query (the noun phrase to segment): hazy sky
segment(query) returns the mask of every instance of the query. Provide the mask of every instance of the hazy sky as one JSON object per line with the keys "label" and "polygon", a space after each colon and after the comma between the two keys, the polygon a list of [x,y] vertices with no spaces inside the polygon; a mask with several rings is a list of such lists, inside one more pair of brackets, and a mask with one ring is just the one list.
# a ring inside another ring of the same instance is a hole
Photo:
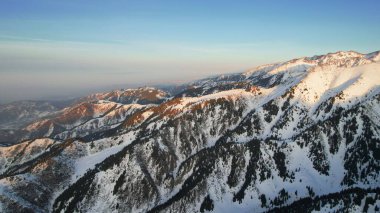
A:
{"label": "hazy sky", "polygon": [[312,0],[251,0],[243,1],[203,0],[151,1],[139,0],[133,1],[123,0],[0,0],[0,103],[23,99],[41,99],[60,96],[77,96],[94,91],[147,84],[168,83],[180,83],[215,74],[241,71],[261,64],[341,50],[354,50],[365,53],[380,50],[380,1],[376,0]]}

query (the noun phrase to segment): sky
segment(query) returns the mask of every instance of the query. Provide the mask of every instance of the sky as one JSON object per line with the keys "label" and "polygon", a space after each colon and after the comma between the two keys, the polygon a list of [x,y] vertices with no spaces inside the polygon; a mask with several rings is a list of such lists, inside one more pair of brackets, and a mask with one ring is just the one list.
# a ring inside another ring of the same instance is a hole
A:
{"label": "sky", "polygon": [[276,0],[242,0],[238,1],[212,0],[138,0],[134,1],[126,0],[0,0],[0,104],[23,99],[49,99],[73,97],[106,90],[158,84],[178,84],[217,74],[240,72],[259,65],[342,50],[353,50],[365,53],[380,50],[380,1],[376,0]]}

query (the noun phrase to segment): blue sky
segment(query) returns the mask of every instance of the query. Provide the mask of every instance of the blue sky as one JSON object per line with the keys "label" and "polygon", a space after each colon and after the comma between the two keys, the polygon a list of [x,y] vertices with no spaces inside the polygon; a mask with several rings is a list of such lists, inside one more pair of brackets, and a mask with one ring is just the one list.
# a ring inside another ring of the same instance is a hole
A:
{"label": "blue sky", "polygon": [[241,71],[262,64],[286,60],[297,57],[308,56],[341,50],[354,50],[365,53],[380,50],[380,2],[376,0],[351,1],[325,0],[318,1],[298,0],[202,1],[198,0],[180,1],[146,1],[112,0],[108,1],[86,0],[22,0],[0,0],[0,102],[22,99],[41,99],[53,97],[81,95],[92,91],[157,83],[179,83],[215,74]]}

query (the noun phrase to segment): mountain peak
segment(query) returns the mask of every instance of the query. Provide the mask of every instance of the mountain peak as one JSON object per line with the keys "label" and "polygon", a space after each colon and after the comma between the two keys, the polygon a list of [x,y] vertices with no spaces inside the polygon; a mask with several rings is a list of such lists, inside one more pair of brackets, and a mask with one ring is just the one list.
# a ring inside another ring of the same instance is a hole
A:
{"label": "mountain peak", "polygon": [[276,63],[258,66],[245,72],[244,75],[249,76],[254,73],[258,71],[262,71],[267,72],[273,74],[288,70],[301,70],[305,71],[313,67],[319,66],[324,67],[328,66],[337,67],[353,67],[366,64],[372,63],[380,60],[380,51],[375,52],[367,54],[362,54],[358,52],[350,50],[351,51],[339,51],[322,55],[317,55],[310,57],[305,57],[293,59],[285,62],[280,63]]}
{"label": "mountain peak", "polygon": [[79,100],[80,102],[85,101],[96,101],[100,100],[111,101],[124,104],[138,103],[139,104],[155,104],[162,103],[169,95],[164,91],[151,87],[141,87],[134,89],[127,89],[115,90],[110,92],[100,93],[93,94]]}
{"label": "mountain peak", "polygon": [[376,51],[365,55],[366,58],[376,62],[380,61],[380,51]]}

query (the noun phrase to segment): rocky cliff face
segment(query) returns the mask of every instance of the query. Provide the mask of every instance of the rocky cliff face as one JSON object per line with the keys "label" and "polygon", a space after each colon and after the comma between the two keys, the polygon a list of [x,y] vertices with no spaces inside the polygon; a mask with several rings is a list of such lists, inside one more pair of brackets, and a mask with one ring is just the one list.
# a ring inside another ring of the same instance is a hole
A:
{"label": "rocky cliff face", "polygon": [[[354,52],[340,52],[319,56],[303,58],[281,63],[262,66],[244,73],[201,80],[187,85],[184,91],[160,103],[138,107],[119,119],[112,127],[104,128],[100,125],[78,124],[70,133],[63,131],[52,139],[44,138],[26,141],[17,145],[0,148],[0,207],[3,211],[62,212],[215,212],[247,211],[262,212],[270,211],[295,212],[301,209],[307,212],[315,210],[373,212],[380,208],[380,85],[380,75],[379,52],[365,55]],[[108,113],[115,111],[114,103],[108,101]],[[131,108],[130,104],[117,104],[117,109]],[[105,123],[104,116],[96,123]]]}

